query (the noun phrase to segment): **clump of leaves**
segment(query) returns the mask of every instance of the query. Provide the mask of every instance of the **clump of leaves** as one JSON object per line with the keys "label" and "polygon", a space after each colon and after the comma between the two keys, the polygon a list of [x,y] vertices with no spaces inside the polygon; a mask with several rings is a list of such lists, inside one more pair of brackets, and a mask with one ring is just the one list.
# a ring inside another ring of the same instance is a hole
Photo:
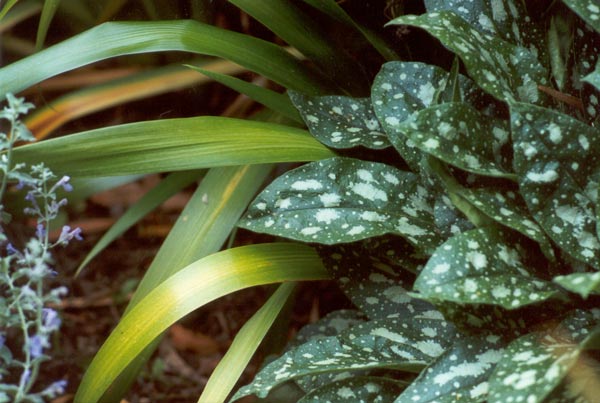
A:
{"label": "clump of leaves", "polygon": [[542,10],[528,10],[524,2],[509,0],[425,0],[426,14],[400,16],[388,24],[422,28],[457,56],[451,71],[418,62],[393,61],[385,64],[373,82],[370,99],[341,96],[313,96],[290,91],[290,97],[315,138],[344,155],[346,149],[362,145],[373,156],[392,145],[399,155],[395,165],[340,156],[310,163],[288,172],[273,182],[255,199],[241,223],[243,228],[315,244],[325,265],[358,310],[329,315],[301,335],[280,358],[265,366],[251,384],[238,391],[233,400],[252,394],[264,397],[276,386],[292,380],[306,393],[301,401],[489,402],[546,402],[589,401],[600,393],[592,381],[600,378],[598,355],[600,327],[600,235],[598,192],[600,177],[600,133],[598,129],[600,67],[596,67],[600,44],[600,6],[594,1],[567,1]]}

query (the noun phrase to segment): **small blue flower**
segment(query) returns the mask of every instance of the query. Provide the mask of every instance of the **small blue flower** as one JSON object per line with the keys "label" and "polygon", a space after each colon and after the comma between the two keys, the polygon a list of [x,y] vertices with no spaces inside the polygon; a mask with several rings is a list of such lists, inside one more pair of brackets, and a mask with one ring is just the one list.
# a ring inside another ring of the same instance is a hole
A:
{"label": "small blue flower", "polygon": [[62,187],[65,191],[70,192],[74,189],[73,188],[72,185],[68,183],[70,179],[70,177],[65,175],[55,184],[55,188],[60,187]]}
{"label": "small blue flower", "polygon": [[34,335],[30,340],[29,351],[33,359],[40,357],[42,355],[44,346],[44,341],[41,335]]}
{"label": "small blue flower", "polygon": [[19,251],[10,243],[9,242],[6,246],[6,250],[9,255],[19,255]]}
{"label": "small blue flower", "polygon": [[56,396],[64,394],[66,386],[67,386],[67,381],[65,380],[61,380],[53,383],[45,389],[42,393],[43,394],[48,396],[52,398],[56,397]]}
{"label": "small blue flower", "polygon": [[72,239],[81,240],[83,239],[81,235],[81,230],[80,228],[76,228],[72,230],[70,226],[66,225],[65,224],[62,229],[61,233],[58,240],[57,239],[57,244],[65,245],[69,243]]}
{"label": "small blue flower", "polygon": [[61,321],[56,311],[50,308],[43,308],[42,313],[42,318],[44,326],[48,332],[56,330],[60,327]]}
{"label": "small blue flower", "polygon": [[46,230],[43,224],[42,223],[38,223],[36,229],[36,236],[41,240],[45,237],[46,233]]}

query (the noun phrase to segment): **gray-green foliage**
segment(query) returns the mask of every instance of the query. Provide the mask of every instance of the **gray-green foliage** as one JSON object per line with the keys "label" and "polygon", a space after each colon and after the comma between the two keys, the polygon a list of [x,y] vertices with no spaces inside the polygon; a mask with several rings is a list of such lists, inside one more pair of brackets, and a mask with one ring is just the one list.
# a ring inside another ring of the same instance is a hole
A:
{"label": "gray-green foliage", "polygon": [[[358,311],[329,317],[301,334],[285,354],[262,369],[252,383],[238,391],[236,398],[253,393],[262,396],[281,382],[293,380],[307,393],[303,401],[341,402],[350,399],[404,402],[535,402],[588,401],[600,391],[587,389],[586,379],[600,376],[597,351],[600,311],[594,308],[600,301],[600,206],[598,202],[600,139],[597,123],[600,75],[597,65],[600,4],[594,0],[554,2],[554,6],[533,12],[533,3],[513,0],[426,0],[427,14],[399,16],[388,24],[423,28],[460,59],[466,75],[456,62],[450,71],[424,63],[395,61],[384,64],[373,82],[370,101],[343,96],[313,97],[295,92],[289,95],[315,137],[330,147],[342,149],[360,145],[368,149],[368,161],[360,160],[361,148],[350,155],[314,162],[289,171],[266,188],[252,204],[241,225],[251,230],[317,244],[317,250],[334,279]],[[391,162],[382,148],[392,145],[399,158]],[[386,163],[373,162],[373,155],[385,158]],[[342,326],[333,332],[331,322]]]}

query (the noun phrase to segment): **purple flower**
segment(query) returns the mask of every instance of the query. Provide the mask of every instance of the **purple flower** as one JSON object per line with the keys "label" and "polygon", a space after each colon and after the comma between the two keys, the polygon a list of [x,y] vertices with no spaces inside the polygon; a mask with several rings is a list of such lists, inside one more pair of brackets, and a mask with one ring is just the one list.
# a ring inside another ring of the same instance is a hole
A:
{"label": "purple flower", "polygon": [[72,185],[69,184],[70,177],[65,175],[56,183],[54,187],[57,188],[57,187],[61,187],[67,192],[71,192],[73,189]]}
{"label": "purple flower", "polygon": [[0,348],[1,350],[3,346],[4,347],[5,342],[6,338],[4,334],[0,334]]}
{"label": "purple flower", "polygon": [[40,357],[42,355],[44,346],[44,342],[43,338],[39,335],[34,335],[30,340],[29,351],[33,359]]}
{"label": "purple flower", "polygon": [[61,233],[58,240],[57,239],[57,244],[65,245],[73,239],[79,240],[83,239],[81,235],[81,230],[80,228],[76,228],[72,230],[70,226],[66,225],[62,227],[62,229]]}
{"label": "purple flower", "polygon": [[36,229],[36,237],[37,235],[38,239],[43,240],[46,234],[46,230],[43,224],[42,223],[38,223]]}
{"label": "purple flower", "polygon": [[42,313],[42,318],[45,329],[50,332],[58,329],[61,325],[61,321],[56,311],[52,309],[48,308],[43,308]]}
{"label": "purple flower", "polygon": [[19,251],[10,243],[9,242],[6,246],[6,250],[9,255],[19,255]]}
{"label": "purple flower", "polygon": [[43,394],[51,397],[51,398],[64,394],[66,386],[67,386],[67,381],[65,380],[61,380],[53,383],[49,386],[42,392]]}

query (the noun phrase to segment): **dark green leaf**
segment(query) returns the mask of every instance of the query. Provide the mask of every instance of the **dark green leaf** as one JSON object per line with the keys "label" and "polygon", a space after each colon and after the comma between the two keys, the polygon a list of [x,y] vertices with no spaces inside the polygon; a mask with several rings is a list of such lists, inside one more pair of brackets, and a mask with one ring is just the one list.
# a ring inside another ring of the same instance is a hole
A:
{"label": "dark green leaf", "polygon": [[537,85],[547,85],[547,73],[536,57],[529,49],[509,43],[499,38],[480,33],[477,29],[470,27],[466,21],[452,12],[442,11],[418,16],[408,15],[394,19],[388,24],[399,25],[413,25],[424,29],[441,41],[448,48],[460,56],[471,78],[479,84],[481,88],[501,101],[512,102],[518,100],[535,103],[542,102]]}
{"label": "dark green leaf", "polygon": [[240,389],[233,398],[235,400],[253,393],[264,398],[273,387],[286,381],[312,374],[320,374],[324,372],[340,372],[379,368],[393,368],[411,371],[418,370],[438,356],[451,344],[455,335],[454,328],[436,311],[427,311],[409,318],[397,319],[386,319],[367,322],[352,327],[335,336],[314,339],[287,352],[282,356],[262,369],[251,384]]}
{"label": "dark green leaf", "polygon": [[325,145],[336,149],[356,147],[360,145],[375,149],[380,149],[390,146],[389,141],[372,109],[370,98],[353,98],[342,96],[331,96],[313,97],[292,91],[288,91],[290,98],[294,105],[300,112],[304,121],[312,135]]}
{"label": "dark green leaf", "polygon": [[471,0],[426,0],[425,2],[428,12],[451,11],[458,15],[483,34],[487,34],[504,40],[510,43],[528,48],[534,48],[538,54],[546,51],[544,31],[537,22],[532,21],[528,14],[525,2],[512,0],[475,1]]}
{"label": "dark green leaf", "polygon": [[437,96],[445,89],[448,73],[439,67],[417,62],[391,62],[384,64],[374,80],[371,94],[374,111],[385,131],[390,137],[390,141],[413,170],[418,173],[421,153],[402,136],[399,126],[414,113],[435,103]]}
{"label": "dark green leaf", "polygon": [[403,266],[413,267],[417,265],[418,260],[410,255],[415,254],[413,249],[406,241],[398,237],[387,236],[368,239],[350,244],[343,244],[332,246],[324,246],[316,248],[325,266],[338,283],[342,290],[354,304],[371,319],[379,319],[395,317],[408,317],[416,312],[435,309],[432,305],[424,301],[412,298],[408,293],[411,281],[403,271]]}
{"label": "dark green leaf", "polygon": [[551,110],[521,103],[517,103],[511,106],[511,120],[514,145],[514,168],[519,177],[520,189],[529,209],[537,221],[551,238],[563,249],[572,256],[599,269],[600,243],[596,235],[596,219],[595,210],[597,202],[600,165],[600,142],[596,141],[598,135],[597,130],[574,118]]}
{"label": "dark green leaf", "polygon": [[490,400],[499,402],[516,401],[526,401],[530,403],[542,402],[563,380],[576,364],[585,347],[586,339],[594,333],[593,329],[600,323],[600,310],[586,311],[577,310],[551,331],[530,333],[514,341],[508,346],[490,379]]}
{"label": "dark green leaf", "polygon": [[[495,177],[514,178],[514,174],[510,173],[499,151],[501,146],[507,143],[509,135],[508,125],[506,122],[483,115],[466,103],[446,103],[424,109],[414,114],[399,126],[399,131],[413,144],[423,151],[435,156],[445,162],[470,172]],[[390,134],[390,138],[395,143],[394,134]]]}
{"label": "dark green leaf", "polygon": [[294,347],[305,343],[310,340],[332,336],[335,336],[355,325],[363,322],[367,319],[364,314],[357,310],[338,310],[330,313],[320,319],[314,323],[310,323],[301,328],[296,335],[293,340],[289,343],[289,347]]}
{"label": "dark green leaf", "polygon": [[288,172],[270,184],[254,201],[240,225],[245,228],[303,241],[330,244],[354,241],[388,233],[400,234],[421,249],[431,249],[442,242],[433,222],[433,207],[427,190],[420,185],[416,175],[382,164],[346,158],[332,158],[308,164]]}
{"label": "dark green leaf", "polygon": [[598,32],[600,32],[600,6],[597,0],[562,0],[568,6],[590,25]]}
{"label": "dark green leaf", "polygon": [[451,199],[447,195],[442,195],[437,198],[434,207],[434,211],[435,223],[441,232],[444,238],[448,238],[461,232],[465,232],[474,228],[473,223],[466,218],[454,205]]}
{"label": "dark green leaf", "polygon": [[600,90],[600,62],[598,65],[597,63],[595,70],[583,78],[583,81],[585,81],[593,85],[595,88]]}
{"label": "dark green leaf", "polygon": [[298,403],[325,403],[350,401],[355,402],[385,402],[392,401],[399,395],[403,388],[403,384],[399,381],[387,378],[368,376],[362,376],[360,377],[352,377],[332,382],[311,392],[298,401]]}
{"label": "dark green leaf", "polygon": [[554,255],[552,248],[546,235],[536,222],[531,219],[525,203],[515,192],[509,191],[493,190],[489,188],[462,188],[461,195],[476,207],[497,222],[513,229],[538,242],[546,256],[552,258]]}
{"label": "dark green leaf", "polygon": [[593,273],[575,273],[568,275],[558,276],[554,278],[554,282],[562,286],[570,291],[578,294],[585,298],[586,298],[591,294],[600,294],[600,272]]}
{"label": "dark green leaf", "polygon": [[419,291],[419,296],[431,301],[450,301],[466,304],[485,304],[498,305],[508,309],[513,309],[545,300],[557,293],[558,288],[552,284],[533,277],[524,266],[519,251],[506,240],[503,233],[492,228],[472,230],[458,235],[451,238],[436,250],[415,282],[414,289]]}
{"label": "dark green leaf", "polygon": [[485,401],[489,386],[487,380],[492,372],[495,365],[501,358],[504,344],[498,335],[488,335],[484,337],[459,337],[455,339],[455,344],[439,357],[399,396],[395,403],[453,403],[463,401],[473,403]]}

